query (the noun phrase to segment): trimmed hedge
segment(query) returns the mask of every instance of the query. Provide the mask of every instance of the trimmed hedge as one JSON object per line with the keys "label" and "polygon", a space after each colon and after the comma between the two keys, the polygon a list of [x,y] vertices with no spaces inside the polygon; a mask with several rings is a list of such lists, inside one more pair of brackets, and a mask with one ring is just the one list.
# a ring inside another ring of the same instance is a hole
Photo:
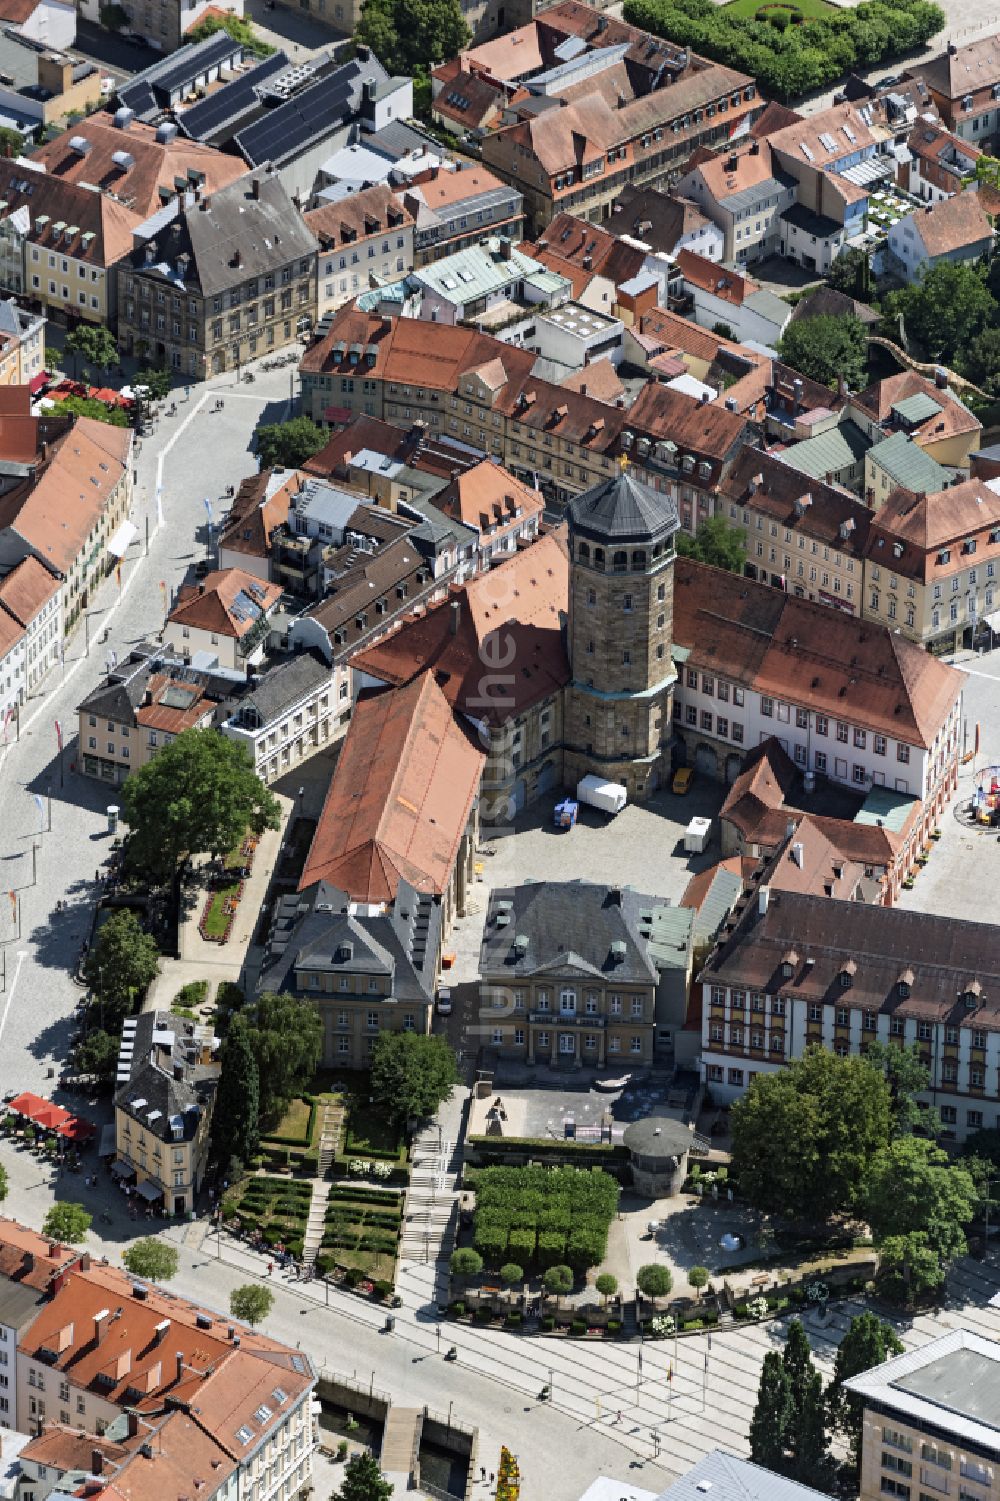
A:
{"label": "trimmed hedge", "polygon": [[600,1263],[605,1253],[608,1228],[616,1210],[619,1187],[615,1180],[601,1169],[538,1165],[525,1167],[490,1167],[475,1172],[476,1206],[474,1224],[474,1246],[490,1264],[508,1258],[537,1271],[567,1263],[580,1273]]}

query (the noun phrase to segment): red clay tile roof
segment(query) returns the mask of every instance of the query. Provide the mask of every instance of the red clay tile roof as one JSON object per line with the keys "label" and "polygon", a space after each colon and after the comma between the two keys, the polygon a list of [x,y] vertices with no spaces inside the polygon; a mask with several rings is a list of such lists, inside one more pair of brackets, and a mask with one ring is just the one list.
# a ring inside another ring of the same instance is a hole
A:
{"label": "red clay tile roof", "polygon": [[656,383],[647,383],[626,415],[629,427],[645,432],[656,438],[672,439],[680,449],[719,463],[730,457],[747,432],[746,420],[740,413],[727,410],[724,405],[702,403],[695,397]]}
{"label": "red clay tile roof", "polygon": [[[506,91],[492,84],[476,74],[463,69],[459,59],[454,59],[447,80],[434,98],[433,110],[467,130],[481,128],[495,117],[506,100]],[[440,80],[445,69],[435,69],[435,78]]]}
{"label": "red clay tile roof", "polygon": [[35,556],[29,556],[14,568],[0,583],[0,605],[22,625],[26,628],[59,589],[59,581]]}
{"label": "red clay tile roof", "polygon": [[741,306],[746,297],[759,290],[759,285],[750,278],[722,267],[716,263],[685,248],[677,252],[675,259],[686,283],[710,293],[733,306]]}
{"label": "red clay tile roof", "polygon": [[[266,614],[276,606],[283,592],[280,585],[263,581],[237,567],[211,572],[200,585],[183,585],[178,592],[177,601],[167,618],[170,623],[211,632],[239,640],[254,628],[261,612]],[[241,608],[239,600],[240,595],[248,596],[253,609]]]}
{"label": "red clay tile roof", "polygon": [[562,389],[576,392],[613,406],[626,395],[626,391],[613,364],[607,359],[598,359],[565,377],[560,383]]}
{"label": "red clay tile roof", "polygon": [[11,492],[0,499],[0,527],[11,526],[51,569],[67,574],[122,477],[132,438],[131,430],[117,429],[89,418],[76,418],[71,431],[62,438],[44,470],[30,489]]}
{"label": "red clay tile roof", "polygon": [[[902,489],[893,490],[873,518],[866,548],[869,562],[886,564],[891,555],[891,568],[909,578],[928,582],[961,573],[972,563],[980,565],[1000,559],[1000,538],[993,540],[1000,522],[1000,496],[980,480],[970,479],[946,490],[925,495]],[[964,553],[962,545],[967,538],[975,538],[977,547],[974,558]]]}
{"label": "red clay tile roof", "polygon": [[[445,514],[485,534],[493,527],[492,535],[500,534],[512,526],[520,527],[528,514],[540,514],[545,505],[540,493],[516,478],[501,466],[489,460],[483,460],[457,477],[435,497],[435,505]],[[515,516],[515,509],[521,510],[521,516]]]}
{"label": "red clay tile roof", "polygon": [[[451,600],[407,620],[373,646],[357,654],[351,661],[355,668],[389,684],[406,684],[425,669],[431,669],[448,702],[477,721],[499,724],[557,693],[570,680],[562,629],[568,602],[568,562],[562,536],[549,534],[498,567],[452,591]],[[512,649],[519,668],[496,708],[484,702],[483,663],[501,647],[505,657]]]}
{"label": "red clay tile roof", "polygon": [[816,538],[849,556],[863,557],[874,514],[859,498],[849,491],[814,479],[793,468],[779,457],[747,446],[720,484],[720,496],[743,507],[767,514],[780,523]]}
{"label": "red clay tile roof", "polygon": [[262,559],[270,559],[272,532],[287,522],[291,499],[301,486],[301,477],[298,471],[289,471],[285,482],[268,496],[267,490],[274,471],[266,470],[243,479],[221,531],[220,549]]}
{"label": "red clay tile roof", "polygon": [[922,241],[931,259],[948,256],[959,250],[967,249],[993,239],[993,229],[975,189],[967,189],[948,198],[929,205],[916,211],[908,220]]}
{"label": "red clay tile roof", "polygon": [[836,719],[867,726],[896,740],[928,750],[961,691],[966,676],[889,629],[744,578],[704,566],[685,557],[675,562],[674,640],[688,649],[690,665],[720,674],[774,698],[785,699],[793,692],[795,703]]}
{"label": "red clay tile roof", "polygon": [[324,249],[357,243],[373,235],[384,234],[389,226],[396,228],[412,225],[413,217],[394,192],[386,184],[376,184],[333,203],[325,204],[303,215],[305,222],[317,238]]}
{"label": "red clay tile roof", "polygon": [[72,1247],[62,1245],[12,1219],[0,1218],[0,1275],[18,1284],[40,1292],[47,1291],[53,1276],[79,1259],[80,1252]]}
{"label": "red clay tile roof", "polygon": [[795,767],[776,738],[772,737],[752,750],[745,759],[743,769],[730,788],[720,811],[720,818],[732,824],[750,844],[770,844],[785,834],[787,821],[783,811],[786,797],[795,780]]}
{"label": "red clay tile roof", "polygon": [[402,878],[421,891],[442,895],[447,889],[486,758],[469,729],[458,721],[431,672],[422,673],[406,686],[361,695],[357,702],[298,888],[303,891],[322,879],[347,894],[353,901],[391,904]]}
{"label": "red clay tile roof", "polygon": [[982,425],[979,420],[950,389],[938,387],[935,382],[915,371],[906,370],[876,382],[850,398],[851,402],[884,425],[892,421],[892,407],[907,398],[919,394],[927,395],[941,407],[941,412],[933,415],[911,431],[910,435],[921,447],[955,435],[981,431]]}
{"label": "red clay tile roof", "polygon": [[[848,858],[817,820],[807,815],[798,818],[793,836],[785,844],[768,874],[768,883],[773,890],[802,892],[851,901],[864,876],[864,864]],[[836,824],[836,820],[823,821]]]}
{"label": "red clay tile roof", "polygon": [[[90,1472],[93,1453],[97,1451],[110,1466],[119,1465],[128,1458],[130,1450],[127,1445],[109,1440],[106,1436],[52,1422],[20,1451],[21,1459],[49,1467],[62,1473],[71,1470],[82,1470],[85,1474]],[[133,1442],[133,1448],[141,1441],[138,1437]]]}

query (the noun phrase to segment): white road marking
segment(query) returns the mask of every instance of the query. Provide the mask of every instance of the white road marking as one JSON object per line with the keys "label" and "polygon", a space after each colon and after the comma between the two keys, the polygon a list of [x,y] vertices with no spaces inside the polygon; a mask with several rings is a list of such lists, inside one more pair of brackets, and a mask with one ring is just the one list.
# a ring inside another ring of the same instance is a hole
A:
{"label": "white road marking", "polygon": [[3,1035],[10,1012],[14,994],[24,960],[28,957],[28,950],[18,950],[16,954],[17,961],[13,977],[8,985],[3,1013],[0,1017],[0,1041]]}

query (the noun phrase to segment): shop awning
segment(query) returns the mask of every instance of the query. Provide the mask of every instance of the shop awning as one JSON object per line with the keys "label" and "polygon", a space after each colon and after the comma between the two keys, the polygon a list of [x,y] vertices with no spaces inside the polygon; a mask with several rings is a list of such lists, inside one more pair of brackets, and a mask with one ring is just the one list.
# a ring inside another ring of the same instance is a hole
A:
{"label": "shop awning", "polygon": [[163,1195],[162,1190],[149,1180],[145,1180],[137,1185],[136,1192],[150,1203],[156,1202],[162,1199]]}
{"label": "shop awning", "polygon": [[126,1157],[120,1157],[112,1165],[111,1170],[113,1175],[120,1179],[124,1179],[134,1177],[136,1170]]}
{"label": "shop awning", "polygon": [[138,530],[132,522],[125,520],[118,528],[108,543],[108,551],[115,557],[122,558],[138,534]]}
{"label": "shop awning", "polygon": [[29,383],[29,392],[33,396],[47,384],[51,378],[49,372],[43,370],[33,378]]}

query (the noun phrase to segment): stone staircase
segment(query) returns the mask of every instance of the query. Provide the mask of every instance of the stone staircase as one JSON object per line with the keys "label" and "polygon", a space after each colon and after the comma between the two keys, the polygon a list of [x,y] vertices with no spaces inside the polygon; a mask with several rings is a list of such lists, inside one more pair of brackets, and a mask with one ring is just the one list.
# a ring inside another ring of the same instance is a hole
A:
{"label": "stone staircase", "polygon": [[406,1199],[404,1228],[401,1245],[401,1259],[416,1262],[436,1263],[448,1259],[458,1215],[457,1174],[458,1163],[455,1143],[440,1132],[437,1124],[429,1124],[414,1140],[411,1158],[411,1177]]}
{"label": "stone staircase", "polygon": [[313,1180],[310,1207],[303,1240],[303,1262],[306,1269],[314,1266],[323,1236],[326,1213],[331,1185],[327,1179]]}

